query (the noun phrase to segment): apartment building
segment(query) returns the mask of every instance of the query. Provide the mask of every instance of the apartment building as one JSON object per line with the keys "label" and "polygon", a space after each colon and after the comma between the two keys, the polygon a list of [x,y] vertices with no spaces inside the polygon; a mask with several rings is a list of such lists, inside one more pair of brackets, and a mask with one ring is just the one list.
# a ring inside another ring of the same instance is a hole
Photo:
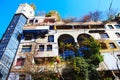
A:
{"label": "apartment building", "polygon": [[[92,37],[96,40],[99,40],[102,48],[100,51],[101,55],[103,55],[104,60],[101,64],[100,62],[99,68],[96,69],[99,71],[115,71],[115,75],[119,69],[120,65],[120,25],[119,23],[115,21],[106,23],[98,21],[99,22],[74,22],[66,23],[62,21],[58,21],[56,16],[38,16],[34,16],[34,10],[27,4],[21,4],[18,9],[3,37],[1,41],[0,48],[2,52],[0,53],[1,57],[0,62],[0,70],[2,77],[3,75],[2,79],[5,80],[10,70],[10,74],[9,75],[8,80],[25,80],[29,79],[30,80],[35,77],[31,74],[34,73],[38,73],[46,71],[46,70],[51,71],[55,73],[63,71],[62,70],[67,65],[63,64],[59,64],[58,67],[59,71],[54,68],[57,63],[55,62],[54,61],[52,66],[50,63],[55,60],[53,59],[60,56],[64,59],[68,57],[73,57],[75,56],[75,52],[71,49],[67,49],[63,51],[62,52],[62,47],[64,47],[65,46],[60,46],[60,44],[65,43],[69,43],[73,44],[78,47],[80,46],[79,42],[81,42],[83,37],[89,38]],[[7,41],[4,40],[6,40],[5,36],[9,36]],[[80,51],[77,55],[81,55]],[[15,22],[15,26],[11,26],[14,24]],[[18,18],[15,17],[19,16],[18,17]],[[14,27],[14,29],[11,28]],[[16,25],[18,24],[19,26]],[[21,36],[20,38],[18,37]],[[8,46],[10,45],[11,47]],[[7,59],[12,59],[10,60]]]}

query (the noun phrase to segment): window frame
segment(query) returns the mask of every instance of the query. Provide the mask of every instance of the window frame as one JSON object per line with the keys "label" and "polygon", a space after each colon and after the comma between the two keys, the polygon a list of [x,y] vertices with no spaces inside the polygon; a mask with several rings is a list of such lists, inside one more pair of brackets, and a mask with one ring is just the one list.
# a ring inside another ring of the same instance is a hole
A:
{"label": "window frame", "polygon": [[120,54],[117,55],[117,56],[120,61]]}
{"label": "window frame", "polygon": [[39,51],[44,51],[45,47],[45,45],[41,45],[43,44],[39,45]]}
{"label": "window frame", "polygon": [[117,32],[114,34],[118,37],[116,38],[120,38],[120,33],[118,32]]}
{"label": "window frame", "polygon": [[54,35],[48,35],[48,42],[54,42]]}
{"label": "window frame", "polygon": [[110,42],[109,44],[111,49],[113,49],[117,48],[114,42]]}
{"label": "window frame", "polygon": [[108,25],[109,30],[110,29],[114,29],[114,28],[112,25]]}
{"label": "window frame", "polygon": [[29,22],[29,23],[33,23],[34,21],[34,19],[30,19]]}
{"label": "window frame", "polygon": [[101,45],[101,49],[104,49],[102,50],[107,49],[108,49],[107,45],[103,42],[101,42],[100,45]]}
{"label": "window frame", "polygon": [[106,33],[99,33],[100,37],[103,38],[109,38],[109,35]]}
{"label": "window frame", "polygon": [[[116,29],[120,29],[120,25],[114,25]],[[119,26],[119,27],[118,28],[118,26]]]}
{"label": "window frame", "polygon": [[[25,58],[17,58],[17,60],[15,66],[24,66],[25,60]],[[18,63],[18,61],[19,61],[19,62]],[[23,62],[20,62],[21,61]]]}
{"label": "window frame", "polygon": [[31,52],[32,46],[33,45],[22,45],[22,47],[21,52],[25,53],[26,52]]}
{"label": "window frame", "polygon": [[47,46],[47,51],[52,51],[52,49],[53,49],[51,44],[50,44],[48,45]]}

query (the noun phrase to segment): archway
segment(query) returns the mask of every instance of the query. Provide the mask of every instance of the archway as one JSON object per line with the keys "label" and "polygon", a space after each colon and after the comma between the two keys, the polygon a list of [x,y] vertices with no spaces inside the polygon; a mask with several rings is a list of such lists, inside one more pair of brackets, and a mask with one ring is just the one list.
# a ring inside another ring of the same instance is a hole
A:
{"label": "archway", "polygon": [[86,39],[94,38],[88,34],[79,34],[77,38],[77,42],[79,43],[85,40]]}
{"label": "archway", "polygon": [[84,56],[83,53],[83,51],[85,51],[89,50],[89,46],[88,48],[87,43],[86,45],[84,41],[89,40],[93,40],[93,37],[88,34],[86,34],[82,33],[84,34],[79,34],[77,38],[78,46],[78,56]]}
{"label": "archway", "polygon": [[65,59],[70,57],[74,57],[75,55],[75,42],[73,36],[72,36],[68,34],[63,34],[59,36],[58,40],[59,54],[61,56]]}

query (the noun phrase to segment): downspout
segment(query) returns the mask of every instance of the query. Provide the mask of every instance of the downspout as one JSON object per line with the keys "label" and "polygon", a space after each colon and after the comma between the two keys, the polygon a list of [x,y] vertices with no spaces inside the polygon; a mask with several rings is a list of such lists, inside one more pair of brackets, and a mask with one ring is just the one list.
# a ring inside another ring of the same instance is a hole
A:
{"label": "downspout", "polygon": [[111,71],[113,75],[115,78],[114,80],[119,80],[119,77],[115,75],[114,71]]}

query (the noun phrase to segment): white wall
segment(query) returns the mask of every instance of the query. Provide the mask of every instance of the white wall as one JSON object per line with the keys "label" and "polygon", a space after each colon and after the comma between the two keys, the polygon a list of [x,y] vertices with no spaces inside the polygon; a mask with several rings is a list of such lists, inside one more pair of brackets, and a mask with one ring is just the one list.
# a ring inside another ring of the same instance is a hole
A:
{"label": "white wall", "polygon": [[31,16],[34,16],[34,11],[32,7],[26,3],[24,4],[20,4],[15,14],[22,13],[23,13],[27,18]]}

